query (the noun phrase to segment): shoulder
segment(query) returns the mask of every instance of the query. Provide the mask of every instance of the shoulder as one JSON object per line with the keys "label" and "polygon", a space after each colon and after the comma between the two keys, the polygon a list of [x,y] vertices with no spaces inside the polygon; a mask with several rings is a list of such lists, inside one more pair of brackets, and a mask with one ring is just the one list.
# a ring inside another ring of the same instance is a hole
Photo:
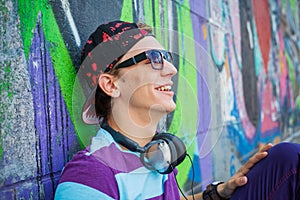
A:
{"label": "shoulder", "polygon": [[62,173],[56,193],[56,197],[59,194],[72,194],[72,196],[79,191],[81,191],[81,195],[85,195],[85,192],[91,193],[96,195],[97,194],[107,195],[108,197],[117,198],[118,196],[118,189],[117,184],[115,180],[115,174],[116,172],[104,163],[95,158],[94,156],[90,155],[88,151],[84,150],[77,153],[69,163],[67,163]]}

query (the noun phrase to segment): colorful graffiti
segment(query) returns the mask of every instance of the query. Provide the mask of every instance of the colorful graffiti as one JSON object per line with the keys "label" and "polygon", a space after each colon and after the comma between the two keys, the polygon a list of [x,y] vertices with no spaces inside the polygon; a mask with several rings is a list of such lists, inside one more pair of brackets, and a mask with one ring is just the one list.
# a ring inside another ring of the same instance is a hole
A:
{"label": "colorful graffiti", "polygon": [[72,104],[73,88],[80,63],[80,51],[89,34],[95,30],[98,25],[107,21],[119,19],[131,21],[143,21],[152,26],[159,41],[175,55],[175,62],[179,72],[175,80],[177,109],[163,120],[159,128],[176,134],[186,143],[188,152],[192,157],[195,169],[193,174],[190,162],[186,159],[179,167],[178,181],[181,188],[190,193],[193,180],[196,193],[214,180],[225,180],[235,173],[238,168],[265,143],[270,142],[290,141],[299,136],[300,118],[300,70],[299,66],[300,32],[299,2],[294,0],[276,1],[244,1],[232,0],[228,1],[168,0],[131,0],[99,2],[89,1],[49,1],[9,0],[0,2],[0,40],[0,64],[0,122],[1,126],[0,145],[0,168],[3,169],[0,175],[0,199],[52,199],[62,168],[75,152],[87,145],[95,130],[76,121],[78,113]]}

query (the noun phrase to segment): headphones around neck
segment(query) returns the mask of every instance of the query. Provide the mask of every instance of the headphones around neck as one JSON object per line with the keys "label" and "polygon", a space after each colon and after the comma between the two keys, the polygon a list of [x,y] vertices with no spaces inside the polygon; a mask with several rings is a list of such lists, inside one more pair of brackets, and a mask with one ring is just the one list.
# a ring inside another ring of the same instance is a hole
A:
{"label": "headphones around neck", "polygon": [[140,153],[140,159],[143,164],[147,169],[151,170],[155,170],[162,174],[167,174],[172,172],[176,166],[180,164],[185,158],[187,154],[186,152],[186,148],[182,140],[176,136],[169,133],[156,133],[151,142],[150,142],[143,147],[140,147],[137,143],[110,127],[106,120],[104,120],[101,126],[104,129],[108,131],[116,142],[123,146],[131,151]]}

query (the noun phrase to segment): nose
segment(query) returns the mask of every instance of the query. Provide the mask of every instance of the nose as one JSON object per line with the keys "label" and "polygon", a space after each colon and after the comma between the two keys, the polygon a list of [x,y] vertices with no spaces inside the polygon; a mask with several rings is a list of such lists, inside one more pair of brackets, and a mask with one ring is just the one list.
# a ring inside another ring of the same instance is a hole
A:
{"label": "nose", "polygon": [[173,76],[177,74],[177,70],[175,66],[171,63],[165,60],[164,61],[164,65],[162,70],[161,71],[161,75],[164,76]]}

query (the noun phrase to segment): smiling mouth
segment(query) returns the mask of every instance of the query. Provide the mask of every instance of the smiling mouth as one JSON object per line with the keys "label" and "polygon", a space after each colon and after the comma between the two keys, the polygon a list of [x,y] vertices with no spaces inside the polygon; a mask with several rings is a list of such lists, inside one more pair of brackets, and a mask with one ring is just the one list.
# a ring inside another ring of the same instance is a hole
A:
{"label": "smiling mouth", "polygon": [[155,88],[156,90],[161,91],[171,91],[172,87],[169,85],[167,86],[162,86]]}

